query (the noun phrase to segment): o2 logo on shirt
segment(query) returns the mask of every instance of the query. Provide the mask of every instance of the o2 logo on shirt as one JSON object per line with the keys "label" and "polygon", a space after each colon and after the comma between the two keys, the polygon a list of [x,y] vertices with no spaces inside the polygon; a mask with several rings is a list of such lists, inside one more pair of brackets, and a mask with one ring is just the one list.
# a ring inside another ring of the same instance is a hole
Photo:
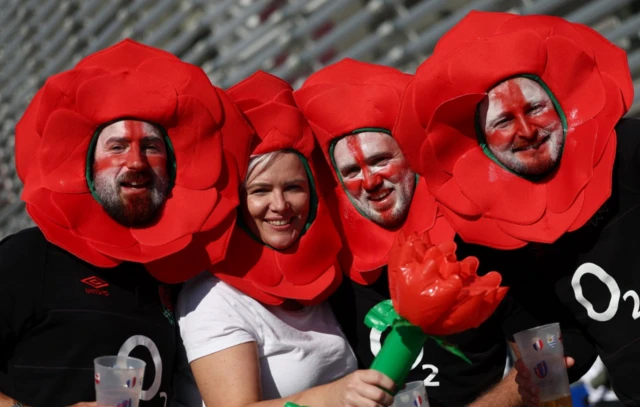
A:
{"label": "o2 logo on shirt", "polygon": [[[619,305],[621,292],[616,280],[603,269],[594,263],[586,263],[577,268],[572,278],[571,283],[576,299],[586,310],[589,317],[595,321],[604,322],[611,320],[616,315]],[[589,300],[585,298],[581,284],[582,277],[588,274],[593,275],[603,283],[610,293],[610,299],[608,307],[602,312],[595,311],[593,304]],[[634,290],[629,290],[622,297],[624,301],[631,298],[634,304],[631,316],[634,320],[640,318],[640,298]]]}
{"label": "o2 logo on shirt", "polygon": [[[440,386],[439,381],[434,381],[435,377],[439,373],[439,369],[435,365],[429,364],[424,364],[421,366],[423,371],[428,371],[430,372],[424,380],[425,387],[436,387]],[[371,329],[370,334],[370,349],[375,358],[381,349],[381,342],[382,332],[375,329]],[[424,352],[424,348],[423,348],[412,365],[411,370],[415,369],[420,363],[423,357]]]}
{"label": "o2 logo on shirt", "polygon": [[[148,389],[142,391],[140,399],[143,401],[148,401],[154,398],[158,392],[161,384],[163,366],[161,356],[158,348],[151,338],[143,335],[136,335],[127,339],[123,344],[118,352],[118,356],[129,356],[132,350],[138,346],[141,346],[147,349],[151,355],[155,369],[155,374],[154,381]],[[164,406],[166,407],[167,403],[167,394],[164,392],[160,392],[160,397],[164,399]],[[142,381],[139,381],[139,385],[142,385]]]}

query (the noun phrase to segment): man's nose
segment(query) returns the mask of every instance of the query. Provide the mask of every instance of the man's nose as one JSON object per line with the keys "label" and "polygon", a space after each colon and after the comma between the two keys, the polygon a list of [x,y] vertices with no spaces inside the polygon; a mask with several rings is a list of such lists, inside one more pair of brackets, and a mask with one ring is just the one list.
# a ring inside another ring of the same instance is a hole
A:
{"label": "man's nose", "polygon": [[518,116],[516,119],[517,131],[517,135],[522,138],[527,139],[534,139],[537,134],[537,130],[535,126],[528,122],[527,118],[523,116]]}
{"label": "man's nose", "polygon": [[135,145],[132,145],[127,153],[125,165],[126,163],[127,168],[135,170],[139,170],[148,167],[147,157],[143,153],[140,147]]}
{"label": "man's nose", "polygon": [[364,180],[363,181],[363,188],[366,190],[373,190],[377,188],[381,185],[383,181],[381,176],[376,173],[371,172],[369,169],[363,171]]}

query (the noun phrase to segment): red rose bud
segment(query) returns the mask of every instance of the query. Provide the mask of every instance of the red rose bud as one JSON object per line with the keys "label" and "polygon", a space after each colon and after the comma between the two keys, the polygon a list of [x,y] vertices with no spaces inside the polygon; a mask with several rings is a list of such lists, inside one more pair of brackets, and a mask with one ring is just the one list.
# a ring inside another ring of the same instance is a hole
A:
{"label": "red rose bud", "polygon": [[449,335],[479,326],[483,322],[491,315],[507,292],[508,287],[500,287],[501,277],[499,273],[492,271],[481,277],[476,274],[479,263],[477,258],[470,256],[458,262],[455,254],[456,244],[452,241],[436,245],[432,244],[427,233],[405,236],[401,231],[396,238],[389,254],[388,269],[391,299],[394,307],[398,314],[413,324],[420,327],[427,335]]}

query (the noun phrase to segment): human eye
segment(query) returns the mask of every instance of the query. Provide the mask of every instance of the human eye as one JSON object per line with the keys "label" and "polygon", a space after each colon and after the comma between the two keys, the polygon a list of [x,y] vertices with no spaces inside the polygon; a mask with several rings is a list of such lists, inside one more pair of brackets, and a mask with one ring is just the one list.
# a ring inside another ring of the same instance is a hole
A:
{"label": "human eye", "polygon": [[306,186],[302,184],[290,184],[292,185],[288,185],[285,189],[285,191],[294,192],[302,192],[306,191]]}
{"label": "human eye", "polygon": [[113,152],[119,152],[124,150],[125,148],[125,146],[121,144],[117,143],[118,144],[112,144],[108,146],[108,151]]}
{"label": "human eye", "polygon": [[532,104],[528,110],[528,113],[533,115],[537,114],[541,112],[545,109],[546,105],[545,103],[539,102],[541,103],[536,103]]}
{"label": "human eye", "polygon": [[341,172],[343,178],[352,178],[356,176],[359,172],[360,170],[358,167],[354,166],[344,168]]}
{"label": "human eye", "polygon": [[503,129],[507,127],[510,123],[511,121],[511,117],[506,116],[497,119],[492,123],[491,128],[496,129]]}
{"label": "human eye", "polygon": [[375,157],[370,161],[370,165],[375,166],[382,166],[386,165],[389,161],[391,157],[384,155],[380,155]]}

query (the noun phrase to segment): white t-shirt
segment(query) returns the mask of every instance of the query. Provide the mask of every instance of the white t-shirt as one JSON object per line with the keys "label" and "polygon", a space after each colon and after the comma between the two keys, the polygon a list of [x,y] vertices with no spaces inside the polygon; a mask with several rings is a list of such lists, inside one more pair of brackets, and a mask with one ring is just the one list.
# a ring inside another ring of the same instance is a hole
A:
{"label": "white t-shirt", "polygon": [[188,282],[181,292],[178,303],[179,326],[189,362],[242,343],[256,342],[259,356],[263,400],[286,397],[306,389],[334,381],[357,369],[356,358],[327,303],[303,308],[298,311],[286,311],[279,307],[266,306],[240,292],[206,272]]}

